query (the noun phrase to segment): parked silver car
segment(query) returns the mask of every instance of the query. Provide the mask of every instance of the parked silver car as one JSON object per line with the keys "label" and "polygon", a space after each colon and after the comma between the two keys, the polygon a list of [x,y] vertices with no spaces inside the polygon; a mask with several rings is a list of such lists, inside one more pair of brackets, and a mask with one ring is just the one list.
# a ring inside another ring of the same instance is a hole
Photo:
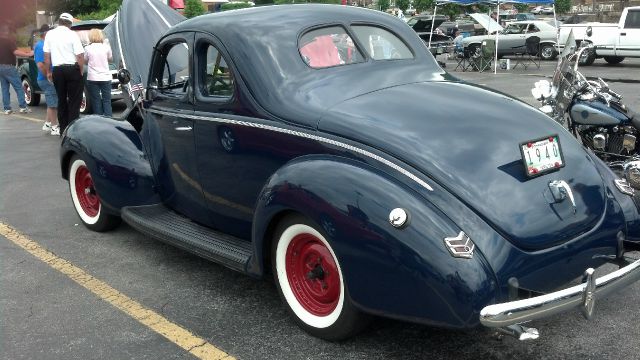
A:
{"label": "parked silver car", "polygon": [[[540,38],[540,47],[539,56],[544,60],[553,60],[558,55],[555,49],[556,39],[556,28],[544,21],[536,20],[531,21],[519,21],[510,23],[498,34],[498,56],[512,55],[524,50],[526,46],[526,39],[532,36],[536,36]],[[487,39],[495,39],[495,34],[491,35],[475,36],[464,38],[462,43],[465,48],[469,48],[469,53],[475,53],[476,49],[479,49],[482,42]]]}

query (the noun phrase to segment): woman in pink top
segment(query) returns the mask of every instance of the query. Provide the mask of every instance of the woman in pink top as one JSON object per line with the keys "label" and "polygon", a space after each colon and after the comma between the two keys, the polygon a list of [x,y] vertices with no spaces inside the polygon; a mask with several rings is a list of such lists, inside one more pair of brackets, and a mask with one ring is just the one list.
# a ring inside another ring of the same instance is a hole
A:
{"label": "woman in pink top", "polygon": [[103,43],[104,39],[102,31],[98,29],[92,29],[89,34],[89,38],[90,44],[84,48],[84,55],[88,70],[87,73],[87,89],[89,100],[93,107],[93,113],[101,115],[112,116],[111,99],[111,84],[112,76],[109,67],[109,63],[112,59],[112,53],[109,45]]}

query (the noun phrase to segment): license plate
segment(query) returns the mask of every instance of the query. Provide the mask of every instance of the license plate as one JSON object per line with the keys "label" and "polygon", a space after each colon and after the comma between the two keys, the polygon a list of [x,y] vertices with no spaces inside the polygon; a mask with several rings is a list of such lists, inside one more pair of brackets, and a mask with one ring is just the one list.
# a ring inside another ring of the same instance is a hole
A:
{"label": "license plate", "polygon": [[520,144],[520,148],[523,162],[526,170],[527,177],[535,177],[555,170],[565,166],[558,135],[552,135],[547,137],[535,140],[528,141]]}

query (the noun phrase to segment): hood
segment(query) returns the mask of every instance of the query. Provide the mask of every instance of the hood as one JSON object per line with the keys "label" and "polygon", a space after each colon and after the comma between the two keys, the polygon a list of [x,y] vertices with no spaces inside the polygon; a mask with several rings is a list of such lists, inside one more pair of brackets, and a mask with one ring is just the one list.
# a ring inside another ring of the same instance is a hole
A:
{"label": "hood", "polygon": [[469,15],[488,31],[489,35],[495,31],[502,31],[503,27],[496,22],[496,21],[486,14],[478,13],[474,13]]}
{"label": "hood", "polygon": [[112,21],[104,30],[112,49],[114,63],[120,68],[127,68],[131,73],[131,80],[132,84],[142,83],[145,88],[147,84],[147,80],[153,49],[156,43],[165,32],[172,26],[184,20],[183,16],[162,2],[153,0],[124,0],[119,10]]}
{"label": "hood", "polygon": [[[424,173],[463,201],[499,233],[515,245],[526,250],[539,250],[568,241],[593,228],[604,214],[606,204],[604,183],[591,159],[579,143],[557,123],[537,110],[515,99],[474,85],[452,82],[421,82],[393,87],[355,97],[332,108],[321,119],[318,129],[364,143],[385,152]],[[558,133],[566,166],[558,170],[535,178],[527,178],[519,147],[520,143],[549,136]],[[555,204],[549,188],[549,181],[562,180],[569,184],[575,198],[576,212],[568,199]]]}
{"label": "hood", "polygon": [[[410,26],[418,33],[427,32],[431,32],[432,26],[432,16],[426,16],[422,17],[415,17],[410,19],[407,23]],[[443,17],[436,16],[436,17],[433,21],[433,28],[434,30],[447,20],[447,18],[443,16]]]}

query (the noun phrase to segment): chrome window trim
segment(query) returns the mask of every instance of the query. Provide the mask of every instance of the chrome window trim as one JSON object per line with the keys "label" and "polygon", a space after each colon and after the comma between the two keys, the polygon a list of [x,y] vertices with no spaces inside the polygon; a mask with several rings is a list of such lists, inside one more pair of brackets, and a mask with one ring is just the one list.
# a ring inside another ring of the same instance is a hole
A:
{"label": "chrome window trim", "polygon": [[363,149],[338,141],[315,135],[309,134],[304,132],[291,130],[274,126],[261,124],[252,122],[229,119],[210,116],[203,116],[183,114],[178,114],[155,109],[149,109],[146,111],[160,115],[175,116],[197,120],[202,120],[251,127],[287,134],[304,138],[321,142],[346,149],[357,153],[375,160],[399,172],[428,190],[433,192],[433,188],[427,183],[412,173],[398,165],[380,156]]}

